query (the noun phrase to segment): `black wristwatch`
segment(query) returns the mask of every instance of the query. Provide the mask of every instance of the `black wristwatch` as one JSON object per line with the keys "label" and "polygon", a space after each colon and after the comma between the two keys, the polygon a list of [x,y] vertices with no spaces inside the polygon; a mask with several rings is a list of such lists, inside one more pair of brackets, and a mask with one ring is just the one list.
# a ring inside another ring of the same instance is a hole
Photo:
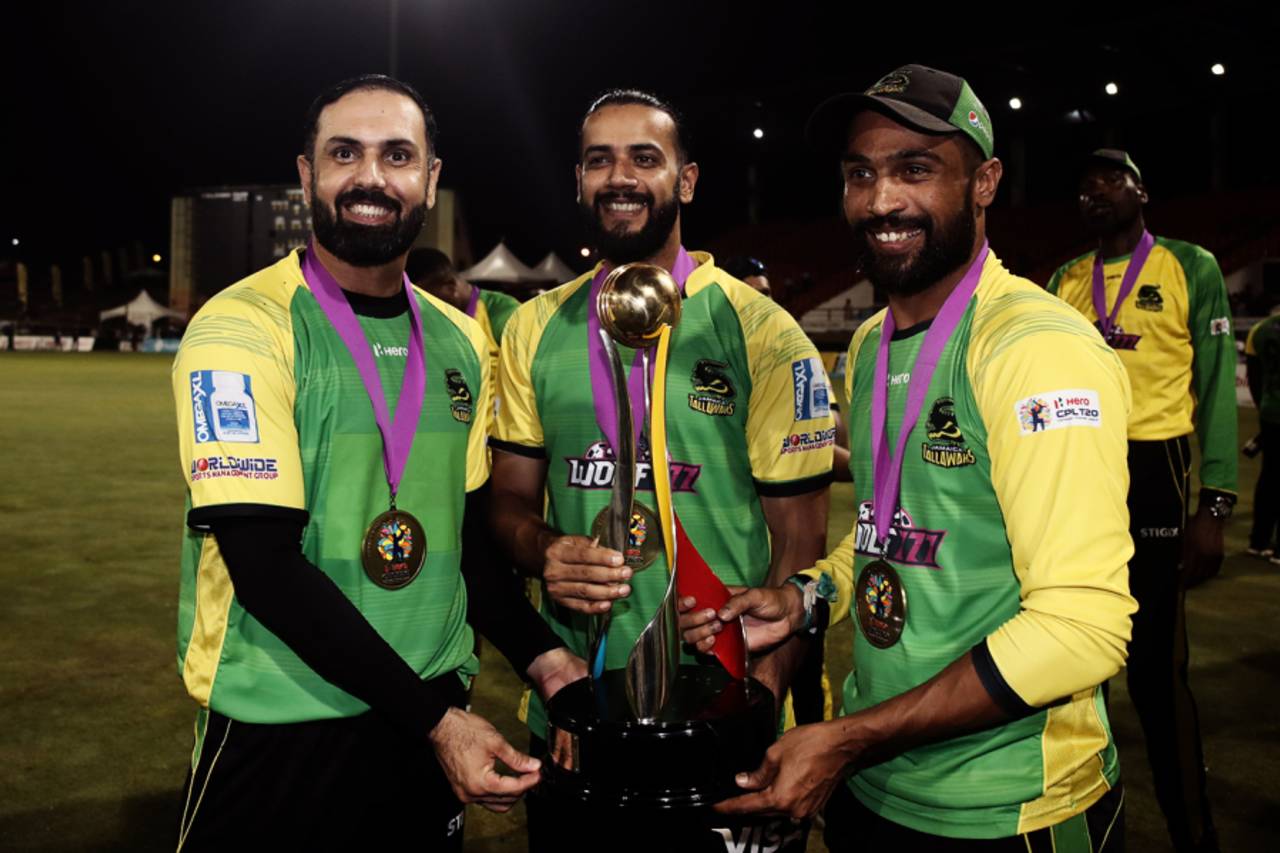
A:
{"label": "black wristwatch", "polygon": [[1213,518],[1223,520],[1231,517],[1236,501],[1236,496],[1224,492],[1204,490],[1202,488],[1199,504],[1201,509],[1206,509]]}

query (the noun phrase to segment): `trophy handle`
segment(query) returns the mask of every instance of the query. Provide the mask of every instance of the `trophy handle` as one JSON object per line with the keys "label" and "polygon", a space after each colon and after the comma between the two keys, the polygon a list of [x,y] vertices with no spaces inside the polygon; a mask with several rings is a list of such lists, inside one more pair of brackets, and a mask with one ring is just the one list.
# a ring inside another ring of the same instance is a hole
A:
{"label": "trophy handle", "polygon": [[[671,495],[665,424],[665,389],[666,367],[671,327],[662,325],[656,355],[652,408],[648,408],[651,422],[650,447],[654,487],[669,568],[668,584],[660,607],[638,637],[628,656],[625,671],[626,692],[633,715],[641,724],[655,722],[668,702],[679,666],[680,652],[676,588],[677,568],[676,541]],[[646,392],[648,388],[648,350],[642,352]]]}
{"label": "trophy handle", "polygon": [[[605,546],[626,554],[634,497],[636,451],[630,400],[627,390],[627,381],[618,350],[612,338],[604,329],[599,329],[599,335],[610,363],[612,386],[618,420],[617,429],[617,447],[613,448],[615,459],[614,480],[610,500]],[[612,613],[612,609],[601,615],[593,616],[590,621],[591,630],[589,663],[593,679],[599,679],[603,673],[608,631]]]}

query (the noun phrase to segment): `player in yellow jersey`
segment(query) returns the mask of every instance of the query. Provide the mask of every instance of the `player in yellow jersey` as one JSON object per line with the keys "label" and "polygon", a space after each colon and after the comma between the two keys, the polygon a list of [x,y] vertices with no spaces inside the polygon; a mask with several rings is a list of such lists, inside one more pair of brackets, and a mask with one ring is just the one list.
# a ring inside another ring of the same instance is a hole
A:
{"label": "player in yellow jersey", "polygon": [[[1144,730],[1157,793],[1176,850],[1217,850],[1217,842],[1205,789],[1205,773],[1196,706],[1187,681],[1188,649],[1184,612],[1185,584],[1216,574],[1223,559],[1223,528],[1236,500],[1237,408],[1234,385],[1236,354],[1224,279],[1212,254],[1197,245],[1149,234],[1141,211],[1148,198],[1138,167],[1125,151],[1102,148],[1088,156],[1079,185],[1078,206],[1087,228],[1097,239],[1099,248],[1062,266],[1047,286],[1098,326],[1127,369],[1134,392],[1134,408],[1128,429],[1130,478],[1135,485],[1128,500],[1135,554],[1130,566],[1131,591],[1139,603],[1128,662],[1128,686]],[[1188,520],[1190,435],[1194,428],[1199,441],[1201,486],[1198,512]]]}

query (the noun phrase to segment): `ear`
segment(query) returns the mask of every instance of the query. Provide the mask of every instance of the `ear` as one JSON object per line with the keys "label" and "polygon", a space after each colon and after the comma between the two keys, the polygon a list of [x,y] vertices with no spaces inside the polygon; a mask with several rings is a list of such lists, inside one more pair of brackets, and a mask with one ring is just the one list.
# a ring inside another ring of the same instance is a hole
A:
{"label": "ear", "polygon": [[1139,182],[1137,185],[1137,196],[1141,204],[1147,204],[1149,200],[1149,196],[1144,186]]}
{"label": "ear", "polygon": [[984,210],[993,203],[1003,172],[1002,162],[997,158],[991,158],[980,165],[974,174],[973,183],[974,202],[980,210]]}
{"label": "ear", "polygon": [[426,195],[426,202],[428,209],[433,208],[436,201],[438,181],[442,170],[442,160],[438,158],[433,157],[428,168]]}
{"label": "ear", "polygon": [[313,173],[313,165],[305,155],[299,154],[296,159],[296,164],[304,200],[309,206],[312,202],[311,195],[311,188]]}
{"label": "ear", "polygon": [[699,173],[699,166],[695,163],[689,163],[681,167],[679,179],[679,195],[681,204],[687,204],[693,201],[695,188]]}
{"label": "ear", "polygon": [[575,174],[576,194],[575,201],[580,204],[582,201],[583,196],[582,179],[583,171],[581,165],[575,165]]}

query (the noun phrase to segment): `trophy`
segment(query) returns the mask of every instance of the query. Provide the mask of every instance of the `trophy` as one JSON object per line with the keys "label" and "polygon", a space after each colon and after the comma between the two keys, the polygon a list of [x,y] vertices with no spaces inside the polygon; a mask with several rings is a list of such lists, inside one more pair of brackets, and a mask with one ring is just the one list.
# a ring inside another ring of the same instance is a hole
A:
{"label": "trophy", "polygon": [[[724,664],[682,664],[677,607],[679,596],[694,594],[701,607],[721,604],[700,592],[715,587],[724,598],[729,594],[698,555],[673,510],[665,424],[665,378],[670,339],[682,313],[682,296],[672,277],[662,267],[633,263],[614,269],[599,285],[592,305],[599,323],[588,323],[607,356],[616,424],[614,480],[610,500],[592,528],[602,544],[623,553],[635,571],[658,571],[644,567],[665,552],[669,574],[662,601],[630,648],[622,670],[604,670],[610,613],[592,618],[588,678],[565,687],[549,702],[543,792],[593,826],[615,826],[621,809],[655,838],[724,823],[709,810],[711,804],[739,792],[733,780],[736,773],[756,769],[777,732],[773,694],[746,675],[746,641],[729,643],[735,656]],[[657,514],[636,501],[637,423],[648,434]],[[642,400],[633,399],[637,383],[627,380],[617,344],[635,349],[642,372]],[[646,418],[636,420],[634,408],[643,402]],[[711,837],[723,847],[720,834]]]}

